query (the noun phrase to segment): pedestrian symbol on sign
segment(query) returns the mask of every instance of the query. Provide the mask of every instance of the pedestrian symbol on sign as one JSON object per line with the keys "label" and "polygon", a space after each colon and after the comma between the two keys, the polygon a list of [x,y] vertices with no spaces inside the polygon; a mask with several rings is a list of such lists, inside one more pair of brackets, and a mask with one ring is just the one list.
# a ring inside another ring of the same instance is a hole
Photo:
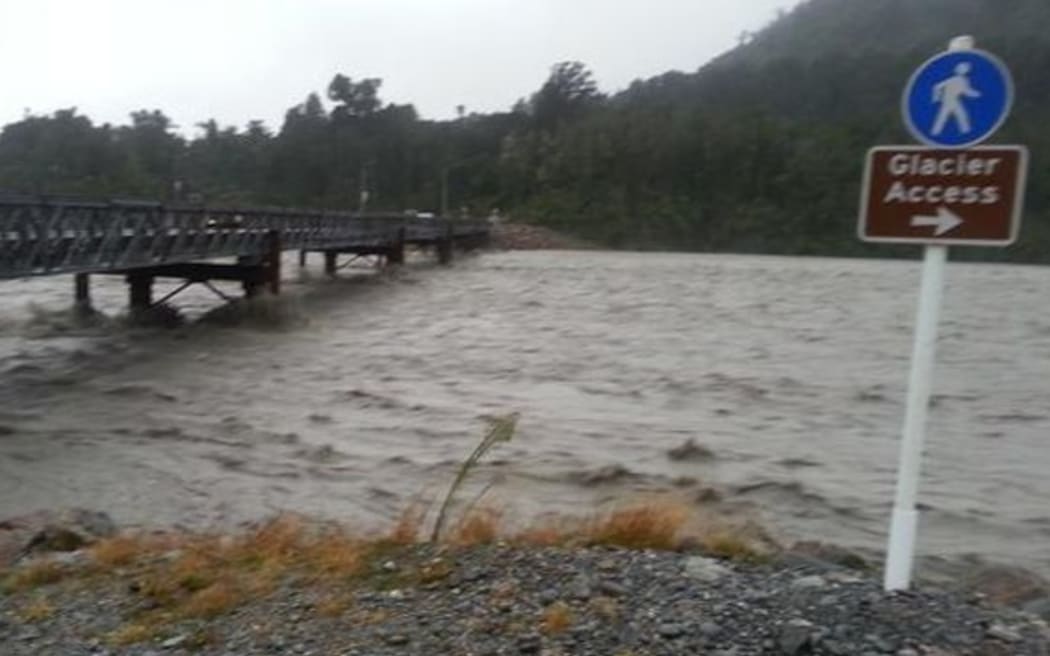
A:
{"label": "pedestrian symbol on sign", "polygon": [[964,98],[981,98],[981,93],[972,88],[968,76],[971,70],[971,65],[965,61],[955,66],[955,74],[950,78],[934,86],[934,96],[933,101],[941,106],[933,129],[932,134],[938,136],[942,134],[950,119],[954,119],[960,133],[969,134],[972,130],[972,126],[968,111],[963,102]]}
{"label": "pedestrian symbol on sign", "polygon": [[936,56],[919,68],[910,81],[903,99],[903,111],[907,127],[917,139],[928,146],[948,148],[966,148],[986,140],[999,129],[1008,116],[1013,100],[1013,87],[1009,72],[997,58],[980,50],[949,51]]}

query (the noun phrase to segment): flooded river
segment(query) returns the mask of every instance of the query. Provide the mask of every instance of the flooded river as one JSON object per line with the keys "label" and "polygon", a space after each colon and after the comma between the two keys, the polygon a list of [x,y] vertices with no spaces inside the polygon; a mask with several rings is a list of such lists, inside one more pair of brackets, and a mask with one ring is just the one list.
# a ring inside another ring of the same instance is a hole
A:
{"label": "flooded river", "polygon": [[[782,538],[819,538],[857,547],[882,548],[892,498],[918,282],[918,262],[620,253],[517,252],[463,259],[447,270],[420,261],[393,275],[347,275],[327,281],[316,263],[304,273],[288,266],[286,294],[227,325],[212,320],[167,330],[132,330],[121,326],[77,327],[63,314],[72,301],[71,277],[0,282],[0,517],[60,506],[84,506],[107,511],[123,524],[216,527],[290,510],[370,524],[391,519],[413,498],[435,496],[483,431],[483,415],[521,412],[516,439],[493,453],[477,479],[496,482],[491,492],[521,517],[550,510],[576,514],[636,494],[673,489],[691,499],[712,486],[731,507],[756,514]],[[950,265],[923,486],[922,554],[956,558],[973,554],[1050,570],[1050,268]],[[96,305],[110,317],[122,312],[126,291],[120,279],[96,279]],[[219,319],[218,299],[202,287],[176,300],[187,316]],[[676,461],[667,452],[691,439],[711,451],[710,457]]]}

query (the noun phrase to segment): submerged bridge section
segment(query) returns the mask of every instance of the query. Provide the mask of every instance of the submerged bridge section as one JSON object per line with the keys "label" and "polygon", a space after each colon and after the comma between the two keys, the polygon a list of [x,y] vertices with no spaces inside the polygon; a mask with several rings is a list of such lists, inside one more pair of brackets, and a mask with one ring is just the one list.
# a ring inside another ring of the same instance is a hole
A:
{"label": "submerged bridge section", "polygon": [[[393,265],[403,263],[406,246],[433,248],[442,264],[451,262],[455,248],[472,249],[486,244],[490,230],[487,221],[420,218],[398,214],[367,214],[287,209],[189,207],[137,201],[86,202],[30,197],[0,196],[0,279],[75,273],[77,306],[90,308],[90,273],[117,274],[128,278],[132,310],[152,307],[152,284],[155,278],[166,277],[184,279],[184,286],[216,280],[240,281],[248,297],[265,288],[279,294],[281,252],[299,249],[301,266],[310,252],[324,253],[326,272],[335,275],[340,254],[377,255]],[[233,263],[215,262],[232,257]]]}

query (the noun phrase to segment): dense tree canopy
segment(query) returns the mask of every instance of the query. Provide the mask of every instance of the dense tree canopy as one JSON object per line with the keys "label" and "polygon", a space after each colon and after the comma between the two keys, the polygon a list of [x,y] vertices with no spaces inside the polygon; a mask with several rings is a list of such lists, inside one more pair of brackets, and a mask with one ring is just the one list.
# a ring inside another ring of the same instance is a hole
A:
{"label": "dense tree canopy", "polygon": [[618,94],[603,96],[585,64],[558,62],[542,86],[505,113],[469,114],[462,107],[451,121],[422,121],[411,106],[383,102],[380,79],[335,75],[323,95],[313,94],[289,110],[276,132],[256,121],[241,129],[204,121],[193,138],[183,136],[160,110],[136,111],[127,126],[96,125],[72,108],[11,123],[0,134],[0,189],[33,193],[158,198],[182,202],[233,203],[379,209],[439,209],[446,199],[449,207],[483,214],[496,206],[518,218],[546,224],[613,247],[841,255],[912,253],[857,243],[854,227],[861,166],[865,149],[879,143],[908,143],[897,113],[899,95],[910,70],[957,33],[969,33],[1012,64],[1019,92],[1015,115],[998,140],[1029,144],[1034,158],[1022,244],[1007,251],[967,251],[964,256],[1050,262],[1050,133],[1044,129],[1050,95],[1050,38],[1042,30],[1050,21],[1050,2],[1036,0],[926,0],[810,0],[695,73],[672,72],[635,83]]}

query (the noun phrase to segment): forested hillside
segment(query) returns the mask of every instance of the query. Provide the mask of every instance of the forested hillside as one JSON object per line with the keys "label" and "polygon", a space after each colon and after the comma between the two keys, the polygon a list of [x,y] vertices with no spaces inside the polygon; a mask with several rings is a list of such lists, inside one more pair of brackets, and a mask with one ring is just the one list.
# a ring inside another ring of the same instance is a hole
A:
{"label": "forested hillside", "polygon": [[582,63],[556,64],[547,83],[505,112],[438,122],[421,120],[412,106],[383,103],[380,80],[336,75],[327,89],[290,109],[278,131],[256,122],[241,129],[202,122],[198,137],[184,138],[160,110],[139,111],[126,126],[96,125],[73,109],[23,119],[0,133],[0,189],[17,192],[158,198],[183,202],[238,203],[357,208],[365,188],[370,209],[441,208],[486,213],[492,208],[615,247],[630,248],[844,255],[890,255],[913,251],[861,245],[855,238],[855,217],[864,151],[877,143],[909,143],[898,115],[899,96],[910,71],[956,34],[969,33],[1012,65],[1018,88],[1017,110],[997,141],[1028,143],[1034,159],[1022,243],[1007,251],[968,251],[964,256],[1050,262],[1050,104],[1050,2],[1040,0],[811,0],[741,41],[741,45],[693,73],[673,72],[635,83],[616,95],[603,95]]}

